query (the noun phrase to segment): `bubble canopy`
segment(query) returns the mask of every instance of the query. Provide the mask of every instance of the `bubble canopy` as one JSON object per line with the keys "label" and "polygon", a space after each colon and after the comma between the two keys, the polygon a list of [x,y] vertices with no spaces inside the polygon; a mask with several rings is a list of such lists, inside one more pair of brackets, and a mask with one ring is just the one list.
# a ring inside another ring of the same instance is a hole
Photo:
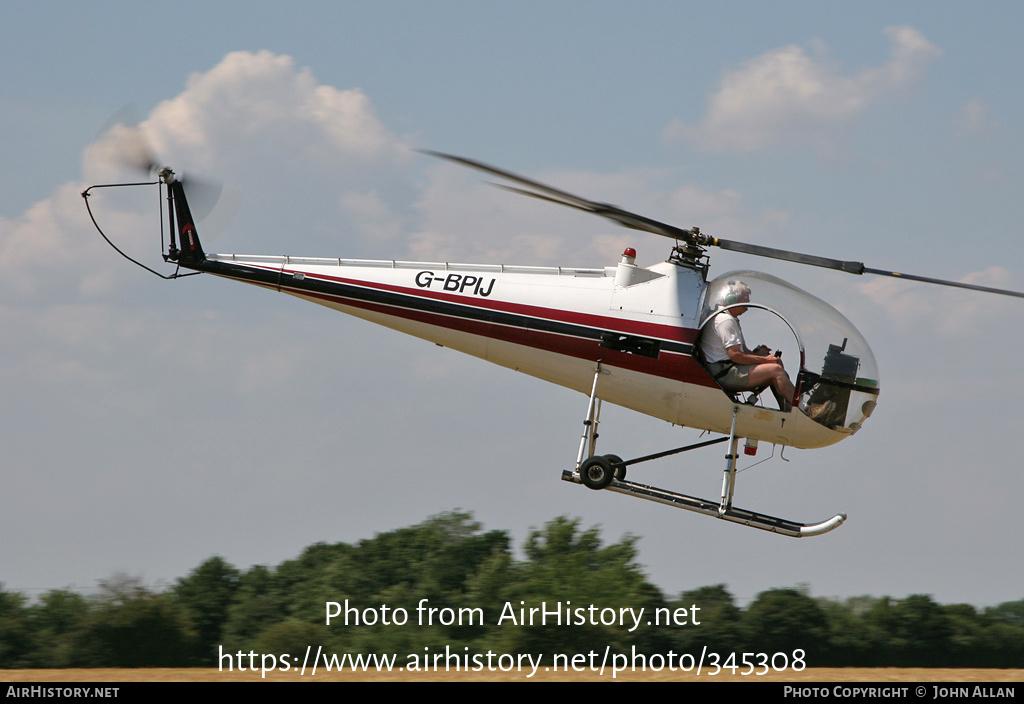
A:
{"label": "bubble canopy", "polygon": [[[854,433],[874,408],[879,388],[879,376],[876,360],[864,337],[845,316],[824,301],[776,277],[760,272],[741,270],[727,273],[708,283],[701,319],[704,324],[720,306],[736,307],[726,294],[736,290],[735,284],[740,282],[750,289],[749,312],[757,311],[761,318],[770,314],[781,320],[792,333],[799,352],[800,371],[794,381],[798,394],[797,403],[802,411],[820,424],[840,432]],[[748,317],[754,323],[753,315],[744,314],[742,320],[746,339]],[[785,346],[783,341],[772,340],[770,345]],[[791,377],[793,361],[786,364]],[[753,339],[747,339],[749,348]]]}

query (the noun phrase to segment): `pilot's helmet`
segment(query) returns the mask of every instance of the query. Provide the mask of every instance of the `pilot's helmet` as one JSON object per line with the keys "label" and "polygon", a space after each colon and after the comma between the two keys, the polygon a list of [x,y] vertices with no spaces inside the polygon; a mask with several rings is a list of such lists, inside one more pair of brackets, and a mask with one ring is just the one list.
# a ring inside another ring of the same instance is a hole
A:
{"label": "pilot's helmet", "polygon": [[746,302],[750,300],[750,288],[744,283],[740,281],[729,281],[719,291],[717,306],[722,307],[733,305],[742,302]]}

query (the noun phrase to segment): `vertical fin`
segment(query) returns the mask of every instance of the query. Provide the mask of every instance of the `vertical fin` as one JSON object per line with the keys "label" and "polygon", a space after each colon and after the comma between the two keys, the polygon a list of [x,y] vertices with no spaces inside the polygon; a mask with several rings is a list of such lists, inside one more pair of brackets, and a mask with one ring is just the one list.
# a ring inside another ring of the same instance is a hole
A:
{"label": "vertical fin", "polygon": [[176,231],[179,243],[178,261],[184,264],[196,263],[205,259],[205,254],[202,248],[187,201],[182,183],[176,179],[167,184],[171,191],[177,224]]}

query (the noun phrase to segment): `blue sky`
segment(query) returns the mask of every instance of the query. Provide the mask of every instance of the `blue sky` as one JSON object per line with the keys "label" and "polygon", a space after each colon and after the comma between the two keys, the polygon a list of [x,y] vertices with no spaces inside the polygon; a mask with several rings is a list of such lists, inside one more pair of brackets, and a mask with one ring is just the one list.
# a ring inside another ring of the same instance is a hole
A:
{"label": "blue sky", "polygon": [[[0,310],[5,331],[2,373],[6,469],[0,480],[0,533],[0,582],[28,593],[70,585],[84,589],[120,570],[154,583],[182,576],[213,553],[237,565],[276,564],[316,541],[353,541],[454,508],[470,509],[484,525],[517,535],[563,513],[603,527],[605,540],[636,533],[645,569],[668,593],[723,581],[743,600],[766,588],[806,583],[815,596],[934,594],[940,601],[991,604],[1022,598],[1016,512],[1024,496],[1020,466],[1023,375],[1011,352],[1023,346],[1018,301],[835,274],[716,252],[713,270],[762,268],[834,303],[866,334],[882,369],[878,412],[856,437],[826,450],[788,453],[739,476],[738,505],[809,521],[846,511],[850,522],[828,537],[793,541],[562,484],[558,473],[574,457],[586,398],[294,300],[207,277],[166,283],[138,272],[98,241],[77,194],[87,185],[118,176],[86,150],[110,116],[131,102],[165,161],[180,170],[214,174],[245,191],[240,211],[212,249],[273,254],[604,266],[629,244],[646,266],[666,257],[666,242],[479,185],[480,176],[414,153],[423,147],[466,155],[602,200],[722,237],[864,262],[871,266],[1023,289],[1024,103],[1018,3],[787,3],[581,2],[181,3],[174,6],[103,2],[86,5],[19,4],[6,13],[0,88]],[[696,434],[627,412],[607,410],[603,450],[632,457],[685,443]],[[717,450],[651,470],[651,482],[703,496],[716,495],[723,461]],[[155,217],[131,198],[107,200],[106,221],[129,247],[155,257]]]}

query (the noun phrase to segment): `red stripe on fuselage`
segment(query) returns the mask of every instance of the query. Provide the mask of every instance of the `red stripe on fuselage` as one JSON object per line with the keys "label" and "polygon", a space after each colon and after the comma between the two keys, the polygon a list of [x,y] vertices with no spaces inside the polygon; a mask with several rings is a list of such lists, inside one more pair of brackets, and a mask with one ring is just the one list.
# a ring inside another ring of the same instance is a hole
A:
{"label": "red stripe on fuselage", "polygon": [[[463,317],[368,301],[343,295],[287,287],[282,285],[278,290],[309,298],[313,298],[440,327],[582,359],[592,360],[650,375],[713,388],[718,387],[702,366],[690,355],[663,350],[657,359],[601,347],[596,339],[587,338],[471,319]],[[603,331],[624,327],[622,323],[633,323],[628,332],[651,335],[654,328],[674,331],[677,340],[680,333],[692,340],[697,331],[656,324],[650,324],[525,305],[454,296],[377,283],[370,285],[365,282],[337,277],[323,277],[336,282],[363,288],[378,289],[413,297],[429,298],[467,307],[480,307],[527,316],[526,311],[544,311],[543,319],[566,322]],[[606,322],[607,326],[593,326],[597,322]],[[480,302],[492,305],[475,306]]]}
{"label": "red stripe on fuselage", "polygon": [[695,343],[697,329],[578,312],[509,302],[501,300],[462,296],[424,289],[317,274],[312,274],[304,271],[254,265],[247,262],[249,266],[287,274],[301,273],[310,278],[396,293],[421,298],[443,301],[476,308],[492,310],[578,325],[602,330],[689,344]]}

